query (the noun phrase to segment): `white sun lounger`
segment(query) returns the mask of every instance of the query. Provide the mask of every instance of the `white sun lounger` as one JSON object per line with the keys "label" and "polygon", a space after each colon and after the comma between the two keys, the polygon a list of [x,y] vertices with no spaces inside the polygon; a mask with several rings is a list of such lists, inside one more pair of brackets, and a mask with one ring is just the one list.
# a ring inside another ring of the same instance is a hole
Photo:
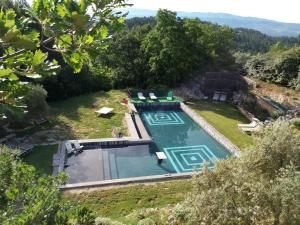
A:
{"label": "white sun lounger", "polygon": [[219,92],[215,92],[213,98],[214,101],[218,101],[220,97],[220,96]]}
{"label": "white sun lounger", "polygon": [[147,98],[144,97],[142,92],[138,92],[138,98],[141,100],[145,100]]}
{"label": "white sun lounger", "polygon": [[113,112],[113,108],[104,107],[99,110],[95,111],[98,115],[106,115]]}
{"label": "white sun lounger", "polygon": [[154,93],[149,93],[149,95],[150,99],[154,100],[158,99],[157,98]]}
{"label": "white sun lounger", "polygon": [[72,142],[76,150],[82,150],[83,149],[83,145],[82,147],[79,142],[76,140]]}
{"label": "white sun lounger", "polygon": [[241,130],[244,132],[254,132],[258,131],[261,127],[258,123],[255,127],[241,127]]}
{"label": "white sun lounger", "polygon": [[227,95],[225,94],[221,94],[220,99],[221,102],[225,102],[227,98]]}
{"label": "white sun lounger", "polygon": [[247,128],[245,127],[249,128],[254,127],[259,123],[259,120],[255,118],[254,118],[250,124],[238,124],[239,129],[240,128],[244,127]]}
{"label": "white sun lounger", "polygon": [[71,154],[75,152],[75,148],[72,147],[71,142],[67,141],[65,144],[66,149],[68,154]]}
{"label": "white sun lounger", "polygon": [[245,127],[249,128],[254,127],[258,124],[257,123],[256,121],[253,121],[249,124],[238,124],[239,129],[240,128],[244,127],[247,128]]}

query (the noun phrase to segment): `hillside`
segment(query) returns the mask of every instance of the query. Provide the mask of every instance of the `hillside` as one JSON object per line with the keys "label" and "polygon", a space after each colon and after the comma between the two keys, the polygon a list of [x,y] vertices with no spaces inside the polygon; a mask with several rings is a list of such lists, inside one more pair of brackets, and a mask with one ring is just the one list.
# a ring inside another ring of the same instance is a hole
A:
{"label": "hillside", "polygon": [[[242,28],[254,29],[271,36],[296,36],[300,35],[300,24],[292,23],[286,23],[270,20],[252,17],[245,17],[228,14],[222,13],[213,13],[191,12],[193,13],[185,12],[178,12],[178,17],[191,18],[199,18],[202,20],[223,25],[227,25],[233,28],[244,27]],[[138,17],[142,17],[155,16],[156,14],[156,10],[148,10],[132,8],[124,9],[124,10],[129,12],[128,18]]]}

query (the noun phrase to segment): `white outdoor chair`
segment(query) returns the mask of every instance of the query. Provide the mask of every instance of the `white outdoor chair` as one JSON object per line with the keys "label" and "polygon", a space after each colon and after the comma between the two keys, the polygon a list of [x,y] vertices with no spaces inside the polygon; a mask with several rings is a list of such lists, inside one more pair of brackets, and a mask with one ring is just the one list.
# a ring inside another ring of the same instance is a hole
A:
{"label": "white outdoor chair", "polygon": [[149,93],[149,95],[150,99],[154,100],[158,99],[157,98],[154,93]]}
{"label": "white outdoor chair", "polygon": [[143,94],[142,92],[138,92],[138,94],[137,94],[139,99],[142,100],[146,100],[146,99]]}
{"label": "white outdoor chair", "polygon": [[113,108],[104,107],[94,112],[96,113],[100,116],[101,115],[106,115],[113,112]]}

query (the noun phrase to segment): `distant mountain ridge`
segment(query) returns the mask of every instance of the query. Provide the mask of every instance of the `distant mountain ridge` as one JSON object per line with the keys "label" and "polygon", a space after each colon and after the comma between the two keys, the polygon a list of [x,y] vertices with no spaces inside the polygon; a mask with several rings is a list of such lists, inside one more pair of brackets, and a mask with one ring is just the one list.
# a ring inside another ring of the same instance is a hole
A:
{"label": "distant mountain ridge", "polygon": [[[224,13],[216,13],[194,12],[177,12],[178,16],[184,18],[198,18],[202,20],[207,21],[221,25],[226,25],[233,28],[239,28],[239,27],[257,30],[268,35],[273,36],[296,36],[300,35],[300,24],[296,23],[287,23],[270,20],[260,18],[252,17],[245,17]],[[155,16],[157,11],[155,10],[149,10],[133,8],[128,8],[121,11],[129,11],[128,18],[139,17],[144,17]]]}

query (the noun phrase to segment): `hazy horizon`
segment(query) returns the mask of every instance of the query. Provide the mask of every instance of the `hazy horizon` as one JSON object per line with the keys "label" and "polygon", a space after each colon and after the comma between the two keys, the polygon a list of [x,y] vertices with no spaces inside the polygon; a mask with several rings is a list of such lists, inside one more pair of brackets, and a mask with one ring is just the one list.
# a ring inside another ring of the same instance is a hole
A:
{"label": "hazy horizon", "polygon": [[293,0],[273,0],[275,1],[267,0],[264,1],[260,0],[202,0],[184,0],[186,1],[178,0],[151,0],[151,2],[144,0],[127,0],[128,3],[134,4],[131,8],[150,10],[158,10],[159,8],[168,9],[173,11],[190,12],[215,13],[224,13],[231,14],[239,16],[248,17],[254,17],[261,18],[269,20],[274,20],[279,22],[294,23],[300,23],[300,12],[299,14],[300,2]]}

